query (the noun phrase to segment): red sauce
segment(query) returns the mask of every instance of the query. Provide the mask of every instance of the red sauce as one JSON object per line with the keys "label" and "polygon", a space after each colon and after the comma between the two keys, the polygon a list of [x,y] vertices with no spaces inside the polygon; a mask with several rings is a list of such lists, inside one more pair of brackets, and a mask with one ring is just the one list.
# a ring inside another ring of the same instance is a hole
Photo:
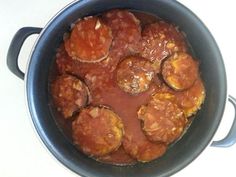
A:
{"label": "red sauce", "polygon": [[[153,80],[148,89],[144,92],[134,95],[125,92],[117,85],[116,74],[114,71],[118,62],[122,59],[120,56],[127,56],[127,51],[116,46],[110,49],[110,52],[108,58],[113,54],[118,55],[118,58],[114,57],[109,60],[104,60],[98,63],[85,63],[72,59],[66,52],[63,43],[59,49],[56,56],[56,65],[58,72],[56,75],[65,74],[71,74],[81,79],[88,86],[90,93],[90,105],[94,106],[103,105],[107,106],[113,110],[123,120],[125,135],[124,133],[123,143],[118,150],[102,157],[97,158],[96,160],[106,163],[121,165],[126,165],[135,164],[137,160],[144,161],[149,161],[160,156],[165,152],[167,145],[163,143],[155,143],[148,140],[143,131],[137,113],[140,107],[147,104],[153,94],[166,89],[163,89],[163,82],[156,77]],[[67,137],[71,140],[71,123],[73,120],[73,116],[70,120],[66,120],[55,111],[55,116],[58,124]],[[141,28],[149,23],[155,22],[158,18],[142,13],[134,13],[137,18],[141,21]],[[135,150],[139,147],[139,153],[141,153],[138,157],[134,158]],[[127,139],[132,139],[133,144],[129,145]],[[127,46],[125,49],[132,49],[131,52],[135,53],[132,47]],[[124,52],[119,55],[119,50]],[[172,92],[176,92],[173,89]]]}
{"label": "red sauce", "polygon": [[[114,72],[108,74],[108,70],[107,72],[106,69],[98,67],[98,66],[94,67],[94,64],[90,64],[80,63],[80,69],[77,74],[84,77],[85,81],[89,88],[92,100],[91,103],[93,105],[105,105],[109,106],[112,110],[120,116],[124,124],[125,136],[129,134],[134,135],[136,140],[140,142],[143,141],[147,141],[146,137],[143,133],[140,124],[140,122],[137,117],[137,112],[141,104],[146,104],[152,94],[156,92],[158,88],[158,86],[154,84],[151,85],[149,89],[145,92],[135,96],[129,95],[131,94],[126,93],[119,88],[116,82],[116,77]],[[133,159],[127,155],[123,157],[118,155],[120,152],[119,150],[111,155],[108,162],[117,163],[118,160],[121,165],[133,163]],[[103,158],[101,158],[100,161],[103,161]],[[114,161],[111,160],[114,158]],[[90,65],[90,67],[87,66]],[[116,158],[119,157],[119,159]]]}

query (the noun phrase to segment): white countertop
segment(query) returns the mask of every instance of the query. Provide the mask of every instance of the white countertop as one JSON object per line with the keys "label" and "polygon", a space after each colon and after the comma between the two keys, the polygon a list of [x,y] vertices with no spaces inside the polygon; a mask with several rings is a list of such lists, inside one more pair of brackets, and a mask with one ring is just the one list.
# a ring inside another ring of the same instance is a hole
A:
{"label": "white countertop", "polygon": [[[58,162],[46,149],[39,140],[30,122],[24,97],[24,82],[12,74],[8,69],[6,65],[6,55],[11,40],[16,31],[20,28],[26,26],[43,27],[53,15],[72,0],[42,0],[38,1],[34,0],[16,0],[12,1],[6,0],[0,0],[0,20],[1,24],[0,33],[0,108],[1,112],[0,125],[0,138],[1,142],[0,149],[0,177],[29,177],[27,176],[41,177],[45,176],[70,177],[77,176]],[[215,1],[197,0],[179,0],[185,5],[198,15],[211,31],[217,42],[221,50],[224,60],[227,72],[228,82],[228,93],[236,97],[236,86],[235,82],[236,58],[235,54],[236,48],[236,25],[235,21],[236,13],[235,4],[234,0]],[[229,148],[219,148],[207,147],[201,155],[189,165],[173,176],[178,177],[203,176],[235,176],[236,152],[236,145]],[[229,129],[234,114],[233,107],[229,104],[227,104],[224,116],[220,126],[214,138],[215,140],[222,139]],[[24,71],[29,52],[37,35],[34,35],[27,40],[21,52],[20,65]]]}

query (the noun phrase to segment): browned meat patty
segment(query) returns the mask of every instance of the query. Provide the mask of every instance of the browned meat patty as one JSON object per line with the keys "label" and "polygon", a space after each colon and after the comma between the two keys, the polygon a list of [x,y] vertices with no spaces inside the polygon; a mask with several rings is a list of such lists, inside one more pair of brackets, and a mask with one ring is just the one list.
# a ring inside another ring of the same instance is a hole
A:
{"label": "browned meat patty", "polygon": [[84,62],[97,62],[102,60],[106,58],[108,55],[112,40],[112,34],[111,30],[108,26],[104,24],[100,18],[96,17],[87,17],[83,19],[78,21],[73,28],[69,38],[65,40],[65,48],[69,55],[70,56],[74,59]]}
{"label": "browned meat patty", "polygon": [[140,43],[141,39],[141,29],[140,22],[132,13],[127,10],[123,10],[115,9],[110,11],[109,11],[104,14],[103,17],[104,20],[107,24],[112,30],[113,37],[112,48],[118,56],[123,57],[130,55],[134,53],[138,53],[140,49],[141,45]]}
{"label": "browned meat patty", "polygon": [[138,117],[142,122],[142,127],[147,137],[150,141],[161,142],[167,143],[168,144],[179,138],[183,132],[186,124],[187,120],[184,115],[184,112],[172,101],[170,100],[176,99],[173,97],[175,96],[168,93],[158,93],[154,95],[153,95],[152,99],[149,101],[147,105],[142,105],[138,112]]}
{"label": "browned meat patty", "polygon": [[175,103],[183,110],[186,117],[189,117],[195,114],[201,107],[205,99],[206,94],[204,86],[202,81],[200,77],[198,77],[193,86],[190,88],[186,90],[182,91],[176,91],[163,84],[161,88],[160,87],[159,92],[165,92],[173,94],[175,97]]}
{"label": "browned meat patty", "polygon": [[63,114],[64,118],[70,118],[73,114],[75,112],[86,105],[88,101],[88,96],[89,92],[87,87],[82,81],[75,77],[70,75],[64,74],[65,75],[58,76],[55,81],[52,82],[51,87],[51,91],[55,106],[56,106],[57,110],[61,112]]}
{"label": "browned meat patty", "polygon": [[166,152],[167,146],[165,143],[154,143],[147,140],[149,139],[142,139],[144,138],[139,139],[135,133],[135,132],[131,133],[126,133],[126,134],[123,141],[123,145],[126,152],[132,156],[132,157],[141,162],[148,162],[155,159],[160,157]]}
{"label": "browned meat patty", "polygon": [[109,109],[104,107],[88,107],[83,109],[82,109],[80,113],[72,123],[72,135],[74,144],[86,154],[93,156],[97,156],[95,157],[106,155],[118,149],[121,144],[122,139],[124,132],[123,124],[119,116]]}
{"label": "browned meat patty", "polygon": [[117,83],[120,88],[126,92],[132,94],[137,94],[146,91],[149,87],[150,84],[154,76],[154,69],[149,61],[141,57],[133,56],[131,56],[126,58],[120,63],[119,64],[117,68]]}
{"label": "browned meat patty", "polygon": [[166,61],[164,61],[162,68],[162,75],[166,83],[172,88],[176,90],[184,90],[190,88],[194,83],[198,77],[198,62],[193,59],[189,54],[181,52],[177,52],[179,53],[175,53],[169,57]]}
{"label": "browned meat patty", "polygon": [[141,56],[148,59],[153,62],[156,63],[158,73],[160,70],[161,61],[165,58],[170,55],[174,52],[186,52],[187,50],[187,45],[182,34],[177,28],[177,27],[171,24],[167,23],[163,21],[158,21],[158,22],[147,25],[144,28],[142,32],[142,45]]}

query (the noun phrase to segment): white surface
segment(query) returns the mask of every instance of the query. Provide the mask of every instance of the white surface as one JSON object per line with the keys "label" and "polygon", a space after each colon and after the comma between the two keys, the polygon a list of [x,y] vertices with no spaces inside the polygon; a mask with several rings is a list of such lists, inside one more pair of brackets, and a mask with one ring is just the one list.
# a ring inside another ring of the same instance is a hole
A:
{"label": "white surface", "polygon": [[[49,176],[55,176],[60,177],[65,176],[70,177],[77,176],[55,160],[38,139],[34,131],[27,113],[24,96],[24,82],[12,74],[6,66],[6,56],[9,45],[13,36],[18,29],[25,26],[43,27],[56,12],[70,2],[70,0],[42,0],[38,1],[34,0],[18,0],[10,1],[0,0],[0,20],[1,24],[0,33],[0,108],[1,112],[0,125],[0,138],[1,142],[0,149],[0,177],[23,177],[32,176],[36,177]],[[236,60],[235,54],[236,28],[235,18],[236,14],[235,5],[233,0],[216,1],[195,0],[179,0],[197,14],[208,27],[217,41],[222,53],[227,71],[228,79],[228,92],[232,95],[236,96],[235,72]],[[178,177],[201,176],[235,176],[236,152],[236,145],[226,149],[207,147],[203,153],[198,158],[185,168],[173,176]],[[231,105],[227,104],[226,110],[222,122],[218,131],[214,138],[216,140],[224,137],[231,124],[233,114],[233,109]],[[32,46],[35,37],[31,37],[25,44],[21,54],[20,64],[24,70],[27,61],[29,52]]]}

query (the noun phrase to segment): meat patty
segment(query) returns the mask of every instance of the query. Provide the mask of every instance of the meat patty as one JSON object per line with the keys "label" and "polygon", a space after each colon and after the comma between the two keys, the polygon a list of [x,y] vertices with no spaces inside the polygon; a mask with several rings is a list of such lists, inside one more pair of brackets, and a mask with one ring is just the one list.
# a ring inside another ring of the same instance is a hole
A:
{"label": "meat patty", "polygon": [[113,37],[112,48],[119,57],[124,57],[128,55],[131,55],[139,52],[141,45],[140,46],[141,36],[141,30],[140,21],[135,17],[133,13],[132,13],[127,10],[123,10],[115,9],[107,12],[103,15],[103,19],[112,30]]}
{"label": "meat patty", "polygon": [[167,146],[165,143],[157,142],[158,143],[153,143],[149,141],[146,138],[145,140],[143,139],[139,140],[134,133],[126,133],[126,134],[123,141],[123,145],[126,152],[132,156],[132,157],[141,162],[147,162],[151,161],[160,157],[166,152]]}
{"label": "meat patty", "polygon": [[163,84],[159,90],[159,94],[161,92],[166,92],[171,94],[175,96],[175,103],[184,111],[185,117],[189,117],[195,114],[201,107],[205,99],[206,94],[205,91],[204,85],[200,77],[198,76],[197,80],[194,82],[193,86],[186,90],[182,91],[176,91]]}
{"label": "meat patty", "polygon": [[177,52],[179,53],[175,53],[169,57],[166,61],[164,61],[162,68],[162,74],[163,78],[168,85],[172,88],[176,90],[184,90],[189,88],[193,85],[196,80],[198,76],[198,62],[193,59],[189,54],[181,52]]}
{"label": "meat patty", "polygon": [[182,34],[177,28],[177,27],[171,24],[167,23],[163,21],[158,21],[158,22],[147,25],[144,28],[142,32],[142,45],[141,56],[148,59],[156,64],[158,72],[160,69],[161,61],[165,58],[170,55],[174,52],[186,52],[187,50],[187,45]]}
{"label": "meat patty", "polygon": [[100,18],[96,17],[87,17],[77,22],[73,28],[69,38],[65,40],[65,48],[69,55],[70,56],[74,59],[84,62],[97,62],[102,60],[106,58],[109,52],[109,49],[111,45],[112,39],[112,34],[111,30],[108,26],[104,24]]}
{"label": "meat patty", "polygon": [[204,86],[202,81],[199,77],[195,82],[193,86],[187,90],[180,92],[176,92],[175,94],[177,102],[177,103],[181,109],[182,108],[184,112],[186,117],[189,117],[195,114],[200,109],[202,104],[203,104],[206,95]]}
{"label": "meat patty", "polygon": [[131,56],[126,58],[120,63],[119,64],[117,68],[117,83],[120,88],[126,92],[132,94],[137,94],[145,91],[148,89],[151,82],[154,76],[154,70],[151,63],[147,60],[141,57],[133,56]]}
{"label": "meat patty", "polygon": [[88,89],[87,87],[82,81],[75,77],[71,75],[64,74],[64,75],[59,76],[52,82],[51,87],[51,91],[54,103],[58,111],[60,111],[66,119],[71,117],[73,114],[75,112],[86,105],[88,101]]}
{"label": "meat patty", "polygon": [[62,45],[58,48],[56,56],[56,62],[57,70],[59,73],[60,74],[69,74],[76,75],[77,72],[79,68],[78,62],[77,61],[72,59],[68,54],[65,49],[64,45]]}
{"label": "meat patty", "polygon": [[106,155],[118,149],[121,144],[122,139],[124,132],[123,124],[119,116],[109,109],[104,107],[89,107],[82,109],[80,113],[72,123],[72,135],[74,144],[86,154],[97,157],[101,156]]}
{"label": "meat patty", "polygon": [[175,96],[168,93],[156,93],[148,103],[149,104],[141,106],[138,112],[138,117],[142,122],[142,127],[147,137],[150,141],[159,142],[163,142],[168,144],[179,138],[183,132],[186,124],[187,123],[187,119],[185,118],[184,113],[175,103],[170,100],[173,100]]}
{"label": "meat patty", "polygon": [[125,151],[123,147],[124,146],[120,146],[117,150],[113,152],[108,154],[109,155],[102,156],[97,159],[99,161],[107,163],[112,163],[118,165],[129,165],[133,164],[132,165],[136,163],[137,161],[128,154]]}

